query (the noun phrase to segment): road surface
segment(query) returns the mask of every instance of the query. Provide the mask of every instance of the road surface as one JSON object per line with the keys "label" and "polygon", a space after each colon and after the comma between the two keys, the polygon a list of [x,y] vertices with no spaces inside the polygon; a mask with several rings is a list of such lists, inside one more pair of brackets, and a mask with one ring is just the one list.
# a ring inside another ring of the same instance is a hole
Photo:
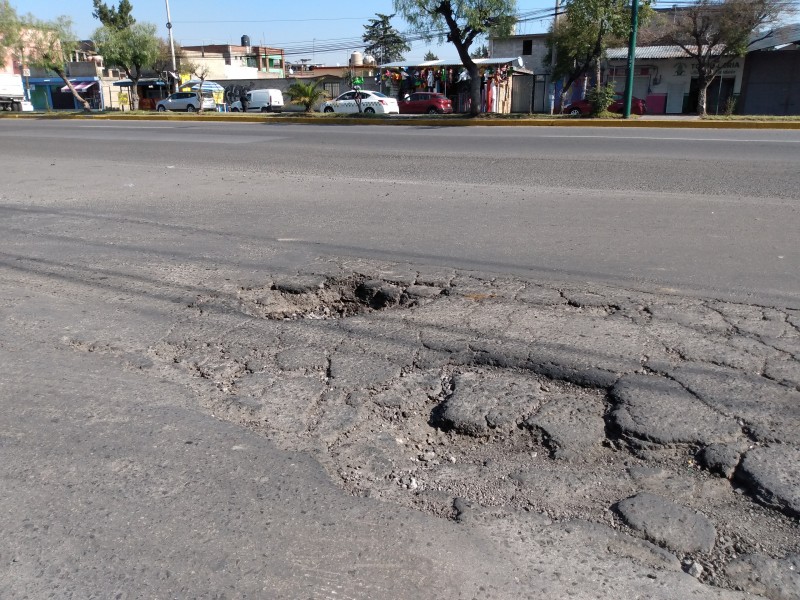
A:
{"label": "road surface", "polygon": [[799,278],[800,133],[787,131],[317,126],[173,122],[25,121],[0,119],[2,173],[0,237],[0,463],[4,492],[0,505],[0,597],[119,598],[745,598],[736,588],[771,598],[792,598],[798,588],[800,283]]}

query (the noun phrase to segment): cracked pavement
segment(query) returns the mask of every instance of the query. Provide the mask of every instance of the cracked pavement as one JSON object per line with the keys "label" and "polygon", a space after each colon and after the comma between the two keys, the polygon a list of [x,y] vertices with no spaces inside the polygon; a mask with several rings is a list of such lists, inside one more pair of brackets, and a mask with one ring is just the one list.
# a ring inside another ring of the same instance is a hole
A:
{"label": "cracked pavement", "polygon": [[[295,276],[281,275],[254,287],[226,286],[214,293],[197,294],[178,314],[168,333],[147,346],[131,345],[123,338],[63,336],[60,343],[73,352],[109,358],[141,376],[191,390],[192,401],[207,414],[242,427],[286,451],[310,454],[344,492],[476,528],[511,545],[520,561],[542,543],[574,552],[588,534],[593,562],[623,558],[629,568],[669,582],[670,594],[719,594],[736,588],[756,593],[772,581],[771,598],[795,598],[792,586],[783,587],[767,567],[798,554],[800,379],[800,311],[657,295],[592,285],[548,285],[492,274],[352,260],[308,265]],[[690,587],[683,565],[702,564],[701,588]],[[577,585],[587,593],[599,580],[586,574]],[[624,577],[605,593],[624,593]]]}

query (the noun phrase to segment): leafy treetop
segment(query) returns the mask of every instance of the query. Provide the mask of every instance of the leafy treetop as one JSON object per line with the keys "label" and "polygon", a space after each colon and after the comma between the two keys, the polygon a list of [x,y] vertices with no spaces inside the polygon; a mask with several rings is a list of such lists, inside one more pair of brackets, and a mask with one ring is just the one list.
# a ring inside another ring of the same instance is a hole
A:
{"label": "leafy treetop", "polygon": [[369,24],[364,26],[365,31],[361,39],[366,43],[365,54],[371,55],[376,58],[378,64],[404,60],[404,52],[408,52],[411,48],[404,38],[390,23],[391,18],[395,16],[376,13],[376,18],[369,19]]}
{"label": "leafy treetop", "polygon": [[136,22],[132,15],[132,6],[129,0],[120,0],[118,5],[115,9],[113,2],[110,7],[100,0],[93,0],[94,10],[92,14],[95,18],[99,19],[103,26],[119,31],[130,28]]}

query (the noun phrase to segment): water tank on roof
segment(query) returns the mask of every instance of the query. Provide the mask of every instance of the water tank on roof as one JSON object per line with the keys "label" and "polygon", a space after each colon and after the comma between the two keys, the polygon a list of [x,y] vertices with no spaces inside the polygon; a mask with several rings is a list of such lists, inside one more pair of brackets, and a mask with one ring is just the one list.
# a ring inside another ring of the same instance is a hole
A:
{"label": "water tank on roof", "polygon": [[362,53],[358,51],[354,51],[351,55],[350,61],[350,65],[356,67],[363,66],[363,57]]}
{"label": "water tank on roof", "polygon": [[367,65],[375,65],[376,61],[374,57],[370,55],[364,55],[363,60],[364,64]]}
{"label": "water tank on roof", "polygon": [[250,39],[248,35],[242,35],[241,38],[241,45],[246,47],[250,47]]}

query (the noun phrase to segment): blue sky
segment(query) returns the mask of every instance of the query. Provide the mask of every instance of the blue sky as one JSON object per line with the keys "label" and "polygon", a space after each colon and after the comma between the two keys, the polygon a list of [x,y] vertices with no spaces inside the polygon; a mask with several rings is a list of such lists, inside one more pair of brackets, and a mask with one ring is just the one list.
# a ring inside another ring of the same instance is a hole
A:
{"label": "blue sky", "polygon": [[[288,1],[250,0],[226,0],[215,2],[207,0],[169,0],[175,40],[184,45],[220,43],[238,44],[243,34],[249,35],[252,44],[262,43],[287,50],[287,59],[293,62],[305,57],[317,63],[346,64],[351,51],[363,49],[361,38],[366,22],[377,13],[393,14],[392,0],[374,0],[368,3],[340,2],[305,0],[296,4]],[[93,5],[91,0],[10,0],[19,13],[31,13],[39,18],[49,20],[63,14],[72,18],[76,35],[83,39],[89,38],[99,22],[91,16]],[[156,23],[160,34],[166,38],[166,0],[131,0],[136,20]],[[408,60],[421,59],[429,48],[441,58],[456,58],[456,51],[448,44],[441,45],[420,41],[412,44],[412,50],[405,55]],[[518,12],[552,9],[555,0],[523,0],[518,3]],[[545,31],[549,23],[548,19],[534,19],[518,25],[517,33],[533,33]],[[410,28],[398,15],[392,21],[393,26],[403,33]],[[340,47],[334,52],[322,51],[333,46]]]}

